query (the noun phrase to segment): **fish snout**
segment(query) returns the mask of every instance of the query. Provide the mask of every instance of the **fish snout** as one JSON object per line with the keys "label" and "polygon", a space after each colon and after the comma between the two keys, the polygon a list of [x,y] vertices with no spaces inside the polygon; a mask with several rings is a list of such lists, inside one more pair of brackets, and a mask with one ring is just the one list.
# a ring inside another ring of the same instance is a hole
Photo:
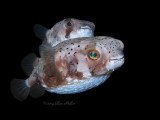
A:
{"label": "fish snout", "polygon": [[110,57],[110,60],[119,60],[124,59],[124,52],[123,54],[124,45],[122,41],[118,40],[116,40],[113,44],[112,53]]}
{"label": "fish snout", "polygon": [[117,40],[116,44],[118,45],[118,50],[119,48],[122,52],[124,48],[124,45],[122,41],[118,40]]}
{"label": "fish snout", "polygon": [[124,58],[124,54],[122,53],[120,53],[115,56],[110,56],[109,62],[110,61],[117,61],[125,59]]}
{"label": "fish snout", "polygon": [[123,42],[119,40],[116,40],[112,42],[111,40],[111,42],[110,51],[107,64],[106,68],[109,70],[113,70],[113,71],[118,68],[122,66],[124,64],[124,60],[125,60],[123,51],[124,47],[124,46]]}
{"label": "fish snout", "polygon": [[82,24],[81,29],[91,29],[93,32],[95,30],[95,26],[94,23],[87,21],[83,21]]}
{"label": "fish snout", "polygon": [[114,56],[110,56],[106,66],[107,70],[113,70],[113,71],[118,68],[122,66],[124,63],[125,57],[124,59],[124,54],[122,52],[118,53],[118,54]]}

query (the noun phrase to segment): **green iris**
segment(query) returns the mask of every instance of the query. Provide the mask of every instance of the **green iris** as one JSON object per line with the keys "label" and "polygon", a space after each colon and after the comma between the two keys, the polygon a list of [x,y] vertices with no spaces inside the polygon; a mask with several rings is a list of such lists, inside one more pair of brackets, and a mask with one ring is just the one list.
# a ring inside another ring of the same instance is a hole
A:
{"label": "green iris", "polygon": [[90,55],[91,58],[95,58],[97,55],[97,53],[93,52],[91,52]]}

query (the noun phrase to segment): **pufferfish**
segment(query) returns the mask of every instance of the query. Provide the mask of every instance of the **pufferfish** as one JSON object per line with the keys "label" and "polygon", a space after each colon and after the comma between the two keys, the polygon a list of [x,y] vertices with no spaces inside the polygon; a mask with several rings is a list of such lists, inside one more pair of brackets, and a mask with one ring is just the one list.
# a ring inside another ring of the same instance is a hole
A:
{"label": "pufferfish", "polygon": [[90,37],[94,36],[94,34],[95,26],[93,22],[88,21],[84,20],[80,20],[73,18],[67,18],[63,20],[62,20],[54,25],[51,29],[47,29],[47,28],[41,25],[37,24],[33,27],[35,28],[33,29],[36,36],[43,41],[43,44],[48,43],[53,47],[60,43],[61,42],[70,39],[84,37]]}
{"label": "pufferfish", "polygon": [[[98,36],[96,37],[87,37],[71,39],[64,41],[53,47],[49,44],[42,44],[39,48],[40,54],[40,58],[38,58],[33,54],[28,55],[25,59],[23,63],[27,64],[26,71],[31,71],[29,78],[25,80],[19,79],[13,79],[11,82],[11,91],[13,96],[17,99],[21,101],[25,100],[29,94],[35,98],[39,97],[43,95],[45,90],[52,93],[63,94],[73,94],[83,92],[90,89],[100,85],[106,81],[110,76],[113,71],[121,67],[124,63],[124,56],[123,52],[124,46],[123,42],[119,40],[112,37],[102,36]],[[30,63],[26,63],[29,61],[32,61],[31,66],[32,70],[28,67]]]}

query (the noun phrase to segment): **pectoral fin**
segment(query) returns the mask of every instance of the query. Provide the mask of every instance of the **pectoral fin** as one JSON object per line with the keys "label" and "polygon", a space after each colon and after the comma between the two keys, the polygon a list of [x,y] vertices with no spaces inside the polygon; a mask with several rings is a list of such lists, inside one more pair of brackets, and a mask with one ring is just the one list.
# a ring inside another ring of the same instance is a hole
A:
{"label": "pectoral fin", "polygon": [[26,75],[30,76],[35,66],[38,61],[38,57],[35,55],[37,54],[31,53],[29,54],[22,60],[21,65],[21,66],[23,70],[26,74]]}
{"label": "pectoral fin", "polygon": [[45,89],[39,84],[41,83],[35,83],[30,89],[30,93],[29,93],[33,98],[37,98],[42,96],[45,92]]}
{"label": "pectoral fin", "polygon": [[46,38],[46,32],[49,30],[47,28],[39,24],[35,24],[37,25],[34,25],[33,31],[34,31],[36,37],[42,40],[43,42]]}

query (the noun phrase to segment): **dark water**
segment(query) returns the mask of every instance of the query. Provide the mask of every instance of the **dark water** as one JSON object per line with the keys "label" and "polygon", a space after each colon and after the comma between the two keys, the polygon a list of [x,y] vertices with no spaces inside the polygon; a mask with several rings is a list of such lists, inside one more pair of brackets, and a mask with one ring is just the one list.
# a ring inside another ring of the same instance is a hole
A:
{"label": "dark water", "polygon": [[[81,11],[78,13],[75,12],[78,8],[71,11],[66,9],[64,11],[66,12],[61,12],[56,9],[43,10],[43,9],[34,9],[34,6],[30,11],[29,7],[23,8],[21,5],[18,10],[11,9],[8,13],[7,20],[5,23],[7,26],[5,41],[5,43],[0,46],[5,46],[2,53],[6,52],[2,58],[5,61],[4,66],[3,72],[4,78],[1,80],[4,81],[5,85],[2,84],[4,97],[2,98],[5,102],[0,103],[7,108],[9,112],[14,112],[18,114],[22,114],[26,112],[39,115],[44,113],[53,114],[58,111],[64,113],[70,111],[77,111],[82,114],[84,110],[88,112],[91,110],[95,111],[112,110],[124,111],[125,112],[133,108],[137,108],[138,104],[143,103],[141,99],[141,91],[139,94],[138,86],[140,77],[136,77],[136,66],[138,61],[136,58],[137,52],[141,52],[136,49],[140,46],[134,46],[141,41],[138,38],[140,33],[140,29],[141,21],[137,17],[137,11],[135,11],[128,6],[123,6],[127,8],[122,10],[120,6],[116,5],[119,7],[109,7],[108,9],[106,5],[103,9],[95,10],[88,9],[88,11]],[[29,97],[24,102],[20,102],[13,98],[10,92],[10,83],[11,79],[15,78],[19,78],[26,79],[27,77],[20,67],[20,63],[23,58],[29,53],[34,52],[39,56],[38,48],[41,43],[39,39],[34,36],[33,29],[34,24],[40,24],[50,29],[56,22],[69,17],[91,21],[96,24],[95,32],[95,36],[110,36],[114,37],[123,41],[124,45],[125,62],[123,66],[119,69],[115,71],[107,81],[103,84],[95,88],[85,92],[77,94],[67,95],[62,95],[54,94],[46,92],[45,95],[40,98],[36,99]]]}

